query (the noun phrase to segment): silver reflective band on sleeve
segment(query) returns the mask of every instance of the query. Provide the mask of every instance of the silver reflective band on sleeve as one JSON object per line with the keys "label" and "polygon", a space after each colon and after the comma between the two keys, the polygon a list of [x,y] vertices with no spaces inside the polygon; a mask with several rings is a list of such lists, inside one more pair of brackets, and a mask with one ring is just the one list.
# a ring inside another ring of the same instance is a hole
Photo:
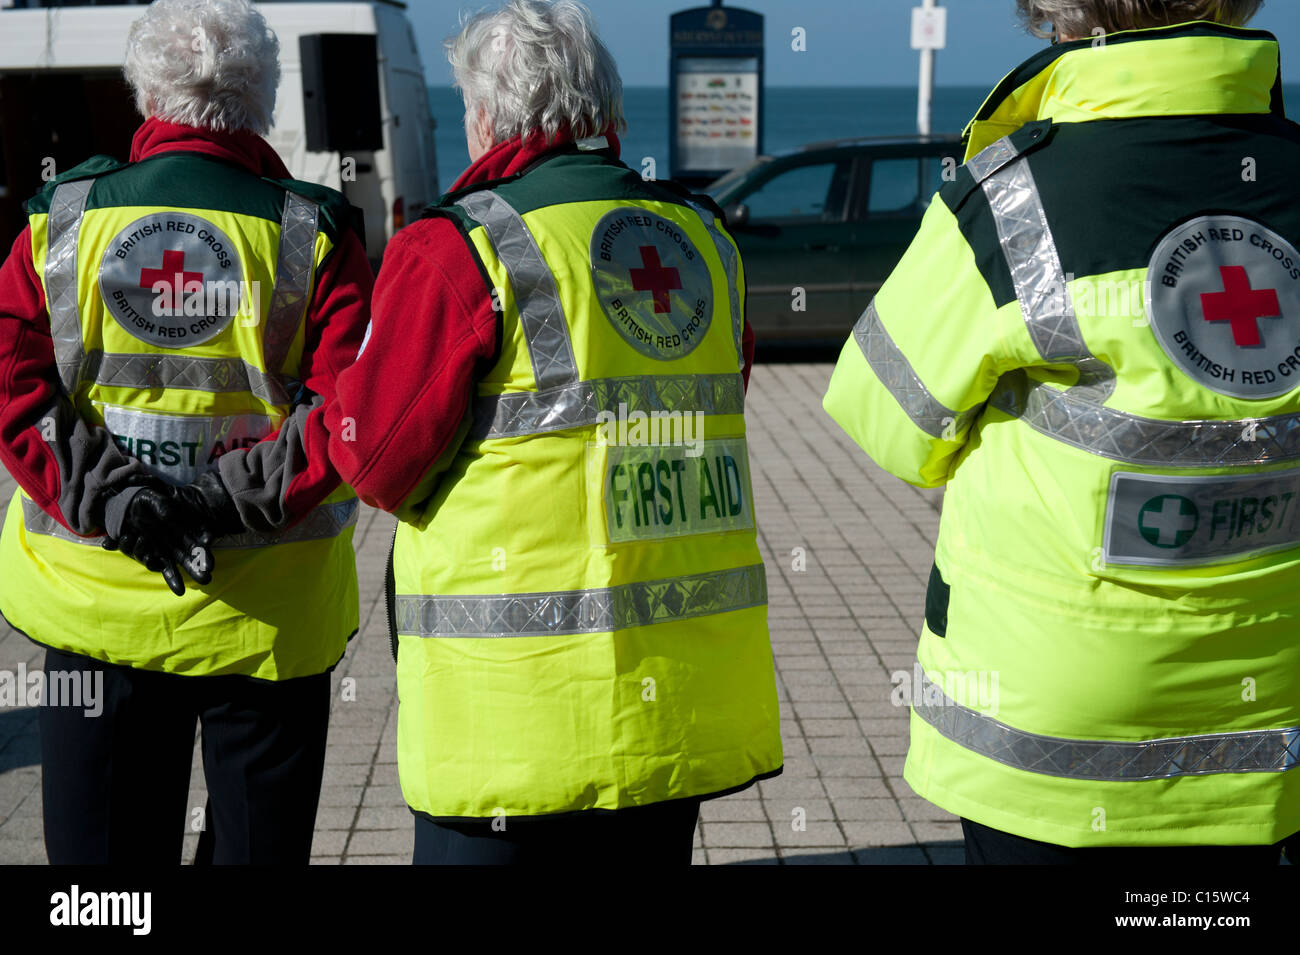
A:
{"label": "silver reflective band on sleeve", "polygon": [[917,426],[932,437],[955,440],[957,435],[964,431],[978,413],[978,409],[969,409],[959,414],[934,398],[882,325],[873,300],[856,323],[853,334],[867,362],[885,387]]}
{"label": "silver reflective band on sleeve", "polygon": [[554,278],[533,236],[517,211],[493,191],[484,190],[472,193],[456,203],[482,225],[508,275],[515,294],[522,327],[526,338],[536,386],[540,390],[572,382],[577,379],[577,370],[567,325]]}
{"label": "silver reflective band on sleeve", "polygon": [[1227,420],[1171,421],[1147,418],[1109,408],[1078,396],[1079,387],[1064,390],[1030,380],[1022,373],[1004,376],[988,403],[1021,420],[1039,432],[1090,453],[1129,464],[1179,468],[1259,465],[1300,459],[1300,415],[1290,414],[1255,419]]}
{"label": "silver reflective band on sleeve", "polygon": [[[213,544],[214,549],[245,549],[337,537],[344,530],[358,522],[359,503],[355,498],[345,501],[320,505],[283,534],[268,536],[248,532],[220,537]],[[26,533],[55,537],[68,542],[99,546],[104,536],[81,537],[71,533],[30,499],[21,497]]]}
{"label": "silver reflective band on sleeve", "polygon": [[396,597],[396,632],[436,638],[531,637],[610,632],[761,606],[766,604],[766,578],[762,564],[741,568],[589,590],[515,594],[442,596],[400,595]]}
{"label": "silver reflective band on sleeve", "polygon": [[707,415],[743,414],[744,408],[743,376],[736,373],[720,375],[643,376],[586,380],[540,392],[514,392],[478,397],[474,404],[474,425],[470,434],[476,439],[497,438],[542,433],[597,424],[600,412],[617,414],[622,404],[625,411],[680,413],[700,412]]}
{"label": "silver reflective band on sleeve", "polygon": [[81,378],[85,357],[77,290],[77,247],[81,221],[93,178],[59,184],[54,190],[46,223],[47,246],[44,276],[53,345],[59,377],[66,393],[72,396]]}
{"label": "silver reflective band on sleeve", "polygon": [[1015,729],[952,700],[928,676],[923,675],[921,699],[912,701],[915,714],[958,746],[1019,770],[1058,777],[1094,781],[1135,781],[1195,775],[1288,771],[1300,764],[1300,727],[1163,738],[1129,742],[1051,737]]}
{"label": "silver reflective band on sleeve", "polygon": [[93,352],[87,356],[85,377],[102,386],[148,389],[174,388],[215,393],[234,393],[249,392],[272,405],[290,405],[290,392],[296,389],[298,382],[288,377],[268,374],[236,357],[210,358],[174,355],[125,354]]}
{"label": "silver reflective band on sleeve", "polygon": [[265,366],[272,374],[282,369],[298,328],[301,323],[312,288],[319,209],[318,204],[286,190],[282,214],[274,286],[263,335]]}

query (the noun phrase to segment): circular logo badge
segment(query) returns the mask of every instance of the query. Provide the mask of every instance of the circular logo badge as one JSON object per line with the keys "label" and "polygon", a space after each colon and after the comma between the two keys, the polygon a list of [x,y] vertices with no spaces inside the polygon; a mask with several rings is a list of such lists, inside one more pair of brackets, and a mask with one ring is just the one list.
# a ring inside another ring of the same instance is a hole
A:
{"label": "circular logo badge", "polygon": [[1159,495],[1148,500],[1142,507],[1138,516],[1138,528],[1143,538],[1152,545],[1164,548],[1177,548],[1183,546],[1194,534],[1199,522],[1198,508],[1192,500],[1179,495]]}
{"label": "circular logo badge", "polygon": [[242,268],[234,243],[218,228],[199,216],[182,212],[157,212],[133,221],[114,237],[104,255],[99,272],[99,286],[105,305],[118,323],[134,337],[149,344],[173,349],[202,344],[222,332],[240,309]]}
{"label": "circular logo badge", "polygon": [[625,207],[606,213],[593,232],[590,249],[595,290],[606,316],[629,344],[648,357],[665,361],[681,358],[696,348],[709,329],[713,314],[713,279],[701,253],[679,225],[643,208]]}
{"label": "circular logo badge", "polygon": [[1248,399],[1272,398],[1287,393],[1300,383],[1300,253],[1284,238],[1257,222],[1238,216],[1214,215],[1196,218],[1171,231],[1158,243],[1149,266],[1146,306],[1154,334],[1167,355],[1189,377],[1217,393]]}

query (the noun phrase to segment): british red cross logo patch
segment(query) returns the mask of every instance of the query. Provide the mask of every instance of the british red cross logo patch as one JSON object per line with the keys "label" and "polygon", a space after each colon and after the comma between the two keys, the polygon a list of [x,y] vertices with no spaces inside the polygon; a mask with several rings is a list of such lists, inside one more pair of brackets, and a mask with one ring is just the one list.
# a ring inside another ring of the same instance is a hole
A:
{"label": "british red cross logo patch", "polygon": [[707,262],[684,225],[640,207],[620,207],[602,217],[593,232],[590,248],[593,278],[600,304],[611,324],[631,347],[656,360],[672,360],[690,353],[708,333],[715,312],[712,278]]}
{"label": "british red cross logo patch", "polygon": [[101,260],[98,283],[105,307],[119,325],[137,339],[162,348],[179,349],[208,342],[223,331],[245,303],[242,266],[237,248],[228,236],[209,220],[186,211],[156,212],[132,221],[112,239]]}
{"label": "british red cross logo patch", "polygon": [[1186,375],[1214,392],[1241,398],[1260,399],[1282,396],[1300,384],[1300,255],[1288,239],[1260,223],[1239,215],[1200,216],[1171,230],[1158,243],[1149,264],[1146,306],[1152,332],[1171,361]]}

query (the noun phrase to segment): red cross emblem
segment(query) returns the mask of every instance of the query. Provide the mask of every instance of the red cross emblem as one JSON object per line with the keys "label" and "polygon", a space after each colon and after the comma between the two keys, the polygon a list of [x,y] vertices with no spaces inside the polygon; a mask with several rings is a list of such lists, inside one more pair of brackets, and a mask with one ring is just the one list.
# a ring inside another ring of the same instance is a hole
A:
{"label": "red cross emblem", "polygon": [[203,273],[184,271],[184,252],[180,250],[168,250],[163,252],[162,268],[156,269],[141,269],[139,287],[151,289],[158,283],[168,284],[167,294],[171,297],[171,301],[177,301],[191,283],[203,283]]}
{"label": "red cross emblem", "polygon": [[1259,318],[1281,318],[1281,310],[1276,290],[1253,290],[1246,269],[1241,266],[1224,266],[1219,268],[1225,291],[1200,295],[1205,320],[1211,322],[1226,321],[1230,323],[1235,344],[1240,347],[1260,345],[1262,341],[1258,324]]}
{"label": "red cross emblem", "polygon": [[653,246],[640,246],[639,250],[644,268],[633,268],[629,269],[634,289],[638,291],[649,291],[653,293],[655,313],[665,313],[670,311],[670,291],[683,288],[678,269],[661,265],[657,248]]}

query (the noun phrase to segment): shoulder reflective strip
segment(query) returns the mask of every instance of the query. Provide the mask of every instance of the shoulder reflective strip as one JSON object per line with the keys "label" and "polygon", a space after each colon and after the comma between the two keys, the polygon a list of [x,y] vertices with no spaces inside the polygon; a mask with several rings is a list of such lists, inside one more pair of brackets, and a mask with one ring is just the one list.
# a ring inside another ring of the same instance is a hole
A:
{"label": "shoulder reflective strip", "polygon": [[982,149],[968,160],[966,160],[966,168],[977,183],[981,183],[991,175],[1019,155],[1012,144],[1009,136],[1003,136],[997,142]]}
{"label": "shoulder reflective strip", "polygon": [[1043,359],[1049,362],[1071,363],[1093,357],[1084,343],[1055,243],[1047,223],[1039,192],[1028,162],[1022,159],[1003,167],[984,181],[983,186],[1029,334]]}
{"label": "shoulder reflective strip", "polygon": [[967,428],[979,411],[977,407],[960,413],[953,411],[933,397],[882,325],[873,300],[856,323],[853,334],[867,362],[885,387],[917,426],[932,437],[944,438],[945,434],[952,435],[951,441]]}
{"label": "shoulder reflective strip", "polygon": [[301,323],[312,288],[319,209],[317,204],[286,190],[283,207],[274,286],[263,336],[265,366],[272,374],[282,369],[297,330]]}
{"label": "shoulder reflective strip", "polygon": [[104,387],[174,388],[215,393],[231,393],[248,392],[273,405],[287,405],[291,403],[290,393],[297,389],[297,382],[291,378],[267,374],[238,358],[207,358],[176,355],[125,354],[93,352],[86,358],[87,378]]}
{"label": "shoulder reflective strip", "polygon": [[744,389],[742,375],[735,374],[631,377],[587,380],[542,392],[511,392],[477,398],[474,405],[474,425],[470,433],[476,440],[541,433],[597,424],[600,412],[619,414],[621,404],[624,411],[702,413],[708,415],[744,414]]}
{"label": "shoulder reflective strip", "polygon": [[743,368],[743,331],[744,317],[742,313],[738,284],[739,271],[738,256],[735,248],[715,225],[716,217],[706,208],[691,202],[690,207],[701,217],[709,233],[724,268],[728,288],[734,340],[739,364]]}
{"label": "shoulder reflective strip", "polygon": [[1095,781],[1135,781],[1194,775],[1288,771],[1300,764],[1300,727],[1164,738],[1127,742],[1050,737],[1018,730],[955,702],[924,674],[921,701],[913,701],[914,712],[944,737],[966,749],[1016,769],[1058,777]]}
{"label": "shoulder reflective strip", "polygon": [[1046,384],[1032,382],[1022,373],[1005,376],[990,399],[991,405],[1020,419],[1039,432],[1090,453],[1129,464],[1165,467],[1206,467],[1259,465],[1300,459],[1300,415],[1284,415],[1253,419],[1231,420],[1167,421],[1121,412],[1076,396],[1079,386],[1063,391]]}
{"label": "shoulder reflective strip", "polygon": [[612,632],[766,605],[766,578],[762,564],[734,569],[589,590],[514,594],[446,596],[396,595],[397,633],[437,638],[530,637]]}
{"label": "shoulder reflective strip", "polygon": [[55,358],[59,376],[65,391],[70,395],[74,393],[82,376],[82,368],[85,357],[77,290],[77,247],[81,221],[93,178],[59,184],[54,190],[46,225],[47,248],[44,275]]}
{"label": "shoulder reflective strip", "polygon": [[[359,505],[356,499],[320,505],[285,533],[273,536],[266,536],[248,532],[220,537],[214,543],[214,549],[244,549],[336,537],[344,530],[357,522]],[[80,537],[71,533],[30,499],[24,496],[22,502],[25,529],[28,533],[54,537],[68,542],[99,546],[104,539],[102,535],[91,537]]]}
{"label": "shoulder reflective strip", "polygon": [[990,145],[968,160],[965,165],[977,184],[981,183],[989,176],[1018,155],[1017,151],[1010,141],[1009,137],[1003,137]]}
{"label": "shoulder reflective strip", "polygon": [[508,275],[515,294],[538,391],[577,381],[577,370],[566,321],[553,275],[527,226],[516,210],[494,192],[484,190],[472,193],[456,202],[474,219],[482,225]]}

